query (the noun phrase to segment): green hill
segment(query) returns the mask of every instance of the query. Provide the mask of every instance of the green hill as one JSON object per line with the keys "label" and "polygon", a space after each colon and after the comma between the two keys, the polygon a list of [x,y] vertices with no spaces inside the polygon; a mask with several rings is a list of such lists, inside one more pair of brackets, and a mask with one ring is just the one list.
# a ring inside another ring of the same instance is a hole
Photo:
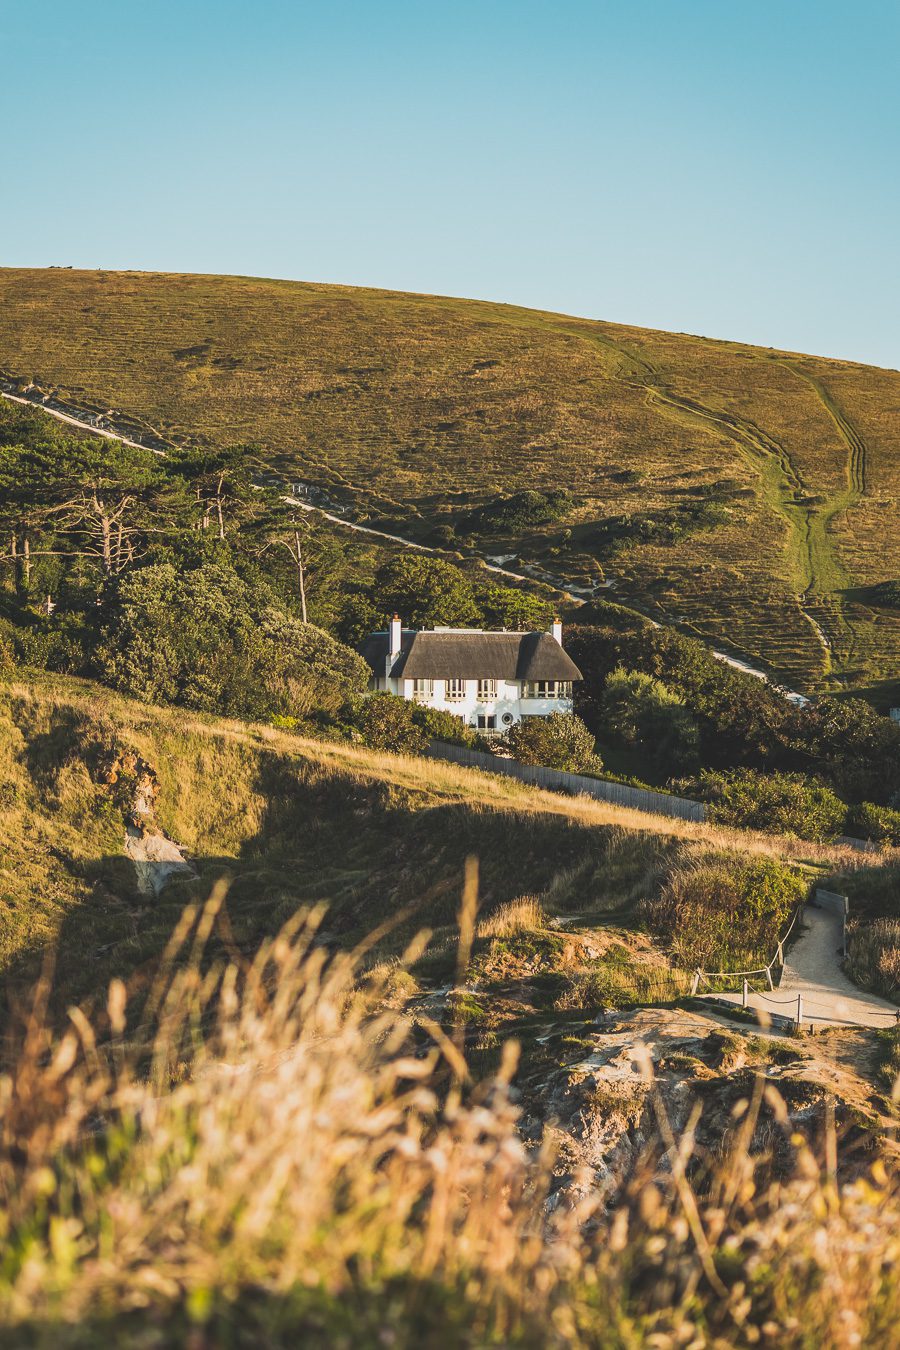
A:
{"label": "green hill", "polygon": [[[900,374],[860,365],[473,301],[246,278],[10,269],[0,271],[0,373],[169,442],[252,446],[259,462],[279,474],[320,485],[361,519],[388,518],[399,531],[485,552],[510,552],[582,585],[613,579],[621,596],[710,639],[724,641],[808,688],[869,687],[895,679],[900,665],[900,613],[870,588],[900,576]],[[573,499],[547,521],[474,511],[506,493],[560,489]]]}

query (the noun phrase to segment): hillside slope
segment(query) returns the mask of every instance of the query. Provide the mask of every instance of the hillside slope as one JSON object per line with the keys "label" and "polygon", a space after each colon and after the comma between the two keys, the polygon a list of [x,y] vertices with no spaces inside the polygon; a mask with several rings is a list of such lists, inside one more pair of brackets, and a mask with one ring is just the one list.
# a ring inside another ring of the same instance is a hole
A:
{"label": "hillside slope", "polygon": [[451,538],[464,510],[514,490],[565,488],[575,499],[562,527],[477,540],[481,552],[511,550],[584,584],[613,579],[621,594],[710,638],[723,639],[807,688],[869,686],[895,678],[900,660],[900,611],[875,606],[865,588],[900,575],[900,374],[859,365],[472,301],[245,278],[9,269],[0,271],[0,373],[23,389],[32,385],[166,441],[248,446],[261,467],[315,484],[363,518],[390,517],[398,529],[420,536],[438,523]]}

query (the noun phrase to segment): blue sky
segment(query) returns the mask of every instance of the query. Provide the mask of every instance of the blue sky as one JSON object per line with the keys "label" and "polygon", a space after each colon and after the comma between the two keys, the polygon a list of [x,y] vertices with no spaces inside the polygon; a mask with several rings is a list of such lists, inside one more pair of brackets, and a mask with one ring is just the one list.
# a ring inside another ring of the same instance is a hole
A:
{"label": "blue sky", "polygon": [[895,0],[458,0],[292,0],[143,0],[0,0],[0,110],[6,145],[0,214],[0,263],[258,274],[469,296],[900,366],[900,4]]}

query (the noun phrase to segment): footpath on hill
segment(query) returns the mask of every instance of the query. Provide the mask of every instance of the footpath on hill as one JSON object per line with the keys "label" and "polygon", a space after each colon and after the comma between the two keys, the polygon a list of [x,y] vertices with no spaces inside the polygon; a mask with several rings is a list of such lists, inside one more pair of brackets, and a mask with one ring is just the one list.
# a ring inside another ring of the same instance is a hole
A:
{"label": "footpath on hill", "polygon": [[[800,1012],[803,1024],[819,1028],[839,1025],[887,1029],[899,1023],[900,1009],[889,1001],[862,990],[852,982],[842,969],[842,920],[838,914],[828,910],[807,906],[803,915],[803,930],[788,955],[778,987],[773,991],[749,993],[747,1006],[761,1013],[795,1020]],[[740,992],[716,995],[722,1001],[741,1004],[742,998]]]}

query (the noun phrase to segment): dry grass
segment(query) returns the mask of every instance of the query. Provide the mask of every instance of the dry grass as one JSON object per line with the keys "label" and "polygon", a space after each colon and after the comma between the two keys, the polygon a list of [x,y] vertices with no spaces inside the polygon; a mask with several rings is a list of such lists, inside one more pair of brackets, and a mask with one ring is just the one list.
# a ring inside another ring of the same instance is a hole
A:
{"label": "dry grass", "polygon": [[881,918],[866,924],[851,921],[848,934],[848,970],[853,979],[863,987],[890,999],[896,999],[900,990],[900,919]]}
{"label": "dry grass", "polygon": [[543,929],[546,925],[546,916],[540,900],[537,896],[524,896],[501,905],[487,918],[477,923],[476,934],[478,938],[508,937],[523,932]]}
{"label": "dry grass", "polygon": [[[419,924],[434,928],[440,948],[454,941],[459,878],[467,855],[482,859],[481,920],[489,924],[498,907],[534,894],[547,914],[583,915],[586,922],[631,922],[641,902],[656,895],[672,868],[713,850],[732,866],[756,857],[798,862],[807,874],[857,867],[861,855],[844,850],[645,815],[600,802],[534,790],[511,779],[421,758],[391,755],[345,744],[303,740],[286,732],[174,710],[146,708],[88,683],[57,677],[5,685],[0,698],[0,765],[11,804],[0,820],[0,956],[8,988],[29,985],[46,944],[59,934],[63,999],[80,1002],[115,974],[152,968],[185,902],[198,898],[223,873],[234,877],[230,907],[236,940],[248,954],[300,907],[327,902],[335,941],[349,945],[382,920],[406,911],[408,917],[377,957],[388,958]],[[136,895],[132,868],[123,855],[124,820],[85,768],[85,740],[98,733],[133,748],[155,769],[159,780],[158,820],[170,836],[186,847],[200,869],[198,882],[171,885],[149,906]]]}
{"label": "dry grass", "polygon": [[[893,1267],[900,1253],[897,1198],[880,1163],[854,1185],[838,1189],[833,1132],[821,1160],[795,1135],[783,1101],[762,1079],[738,1110],[715,1170],[695,1189],[690,1180],[696,1115],[678,1138],[658,1098],[658,1133],[610,1214],[601,1206],[588,1173],[572,1176],[560,1203],[546,1204],[554,1185],[551,1148],[526,1149],[507,1087],[516,1056],[510,1045],[493,1083],[473,1085],[456,1048],[433,1025],[416,1027],[408,1011],[385,1008],[379,980],[359,981],[358,957],[327,954],[316,942],[317,915],[299,917],[249,962],[204,962],[201,954],[220,920],[221,891],[200,911],[186,911],[138,1025],[131,1023],[129,991],[116,981],[93,1025],[78,1013],[60,1038],[45,1029],[39,988],[14,1068],[0,1079],[0,1194],[4,1247],[0,1281],[0,1334],[5,1345],[60,1349],[108,1344],[145,1349],[190,1345],[472,1347],[489,1344],[586,1347],[732,1347],[768,1343],[798,1350],[888,1350],[900,1312]],[[787,1180],[765,1181],[771,1151],[792,1155]]]}

